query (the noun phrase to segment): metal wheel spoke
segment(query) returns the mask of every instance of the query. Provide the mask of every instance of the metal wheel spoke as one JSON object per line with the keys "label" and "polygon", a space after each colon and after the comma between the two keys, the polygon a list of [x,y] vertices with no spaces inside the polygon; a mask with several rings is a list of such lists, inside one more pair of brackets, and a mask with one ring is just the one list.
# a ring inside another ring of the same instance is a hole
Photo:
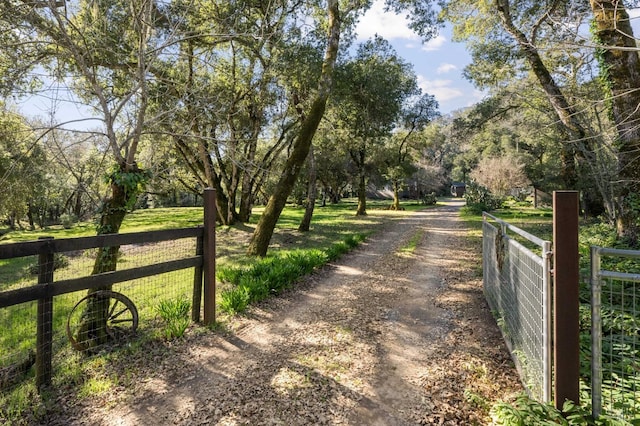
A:
{"label": "metal wheel spoke", "polygon": [[124,319],[119,319],[111,320],[109,321],[113,324],[117,324],[131,322],[131,323],[135,320],[132,318],[128,318]]}
{"label": "metal wheel spoke", "polygon": [[[107,318],[112,318],[113,316],[113,314],[116,309],[116,308],[120,302],[118,299],[110,299],[115,301],[114,302],[112,306],[110,307],[109,312]],[[125,309],[126,311],[126,306]]]}
{"label": "metal wheel spoke", "polygon": [[128,308],[126,307],[115,314],[110,314],[108,318],[109,318],[110,322],[114,322],[112,321],[117,318],[123,314],[124,313],[128,311]]}
{"label": "metal wheel spoke", "polygon": [[101,320],[106,320],[107,328],[106,332],[110,337],[110,342],[118,342],[120,339],[125,339],[137,330],[138,322],[138,312],[133,302],[123,294],[109,290],[100,290],[87,295],[76,304],[68,316],[66,327],[67,335],[72,346],[79,351],[94,351],[98,350],[98,346],[108,342],[101,342],[97,344],[91,340],[95,337],[92,331],[82,332],[83,322],[87,320],[87,310],[99,303],[102,307],[106,306],[102,303],[107,302],[107,308],[102,310],[102,314],[107,316]]}

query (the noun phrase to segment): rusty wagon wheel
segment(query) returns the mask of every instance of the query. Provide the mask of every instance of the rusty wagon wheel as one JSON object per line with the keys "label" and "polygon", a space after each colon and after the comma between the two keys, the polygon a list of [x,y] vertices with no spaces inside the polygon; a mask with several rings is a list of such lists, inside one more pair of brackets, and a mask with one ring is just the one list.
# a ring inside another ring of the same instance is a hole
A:
{"label": "rusty wagon wheel", "polygon": [[[67,320],[66,329],[68,338],[73,348],[79,351],[84,351],[96,350],[106,342],[101,342],[98,336],[102,335],[108,338],[109,343],[116,343],[121,340],[125,340],[135,332],[138,326],[138,312],[133,302],[123,294],[109,290],[100,290],[89,294],[78,301],[69,314]],[[104,317],[100,322],[102,327],[106,327],[104,333],[96,328],[96,324],[90,322],[89,318],[94,315],[89,311],[97,306],[104,310]]]}

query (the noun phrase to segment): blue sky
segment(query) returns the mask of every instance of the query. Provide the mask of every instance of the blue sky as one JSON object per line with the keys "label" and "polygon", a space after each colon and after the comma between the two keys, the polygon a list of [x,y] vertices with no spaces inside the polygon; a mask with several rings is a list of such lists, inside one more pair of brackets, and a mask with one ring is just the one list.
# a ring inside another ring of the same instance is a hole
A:
{"label": "blue sky", "polygon": [[483,93],[478,90],[462,76],[463,68],[472,61],[463,44],[451,42],[450,28],[444,28],[436,38],[425,44],[420,39],[408,26],[407,20],[402,16],[389,12],[384,12],[384,0],[375,0],[371,9],[361,18],[356,30],[359,42],[373,37],[376,33],[390,42],[399,54],[407,61],[413,64],[420,86],[424,92],[434,95],[439,104],[441,113],[445,114],[472,105],[482,99]]}
{"label": "blue sky", "polygon": [[[462,43],[455,43],[451,41],[451,28],[447,27],[442,30],[439,36],[425,44],[421,42],[420,38],[409,28],[407,20],[402,16],[389,12],[384,12],[384,0],[374,0],[373,6],[361,19],[357,27],[358,41],[362,41],[373,37],[376,33],[389,41],[403,58],[414,65],[414,69],[418,77],[419,84],[424,92],[434,95],[439,103],[441,113],[446,114],[461,108],[473,105],[485,96],[461,75],[465,66],[471,62],[471,58]],[[636,38],[640,38],[640,8],[626,9],[632,21],[632,25]],[[588,29],[585,29],[585,37],[589,38]]]}

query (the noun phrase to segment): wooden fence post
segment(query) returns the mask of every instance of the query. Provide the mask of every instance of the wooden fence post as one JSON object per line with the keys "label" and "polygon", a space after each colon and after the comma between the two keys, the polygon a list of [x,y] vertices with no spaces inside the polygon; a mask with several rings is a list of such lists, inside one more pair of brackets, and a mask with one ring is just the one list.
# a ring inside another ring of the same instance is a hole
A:
{"label": "wooden fence post", "polygon": [[[200,318],[203,286],[203,265],[199,265],[194,268],[194,279],[192,303],[192,314],[191,318],[193,322],[200,322]],[[196,242],[196,256],[203,256],[204,240],[204,227],[203,229],[203,235],[197,237]]]}
{"label": "wooden fence post", "polygon": [[215,233],[216,217],[216,191],[212,188],[206,188],[203,193],[204,203],[204,227],[203,250],[204,294],[204,321],[205,325],[211,325],[215,324],[215,290],[216,292],[215,277],[216,247]]}
{"label": "wooden fence post", "polygon": [[[43,386],[47,386],[51,384],[52,368],[52,350],[53,328],[53,297],[46,297],[38,300],[37,307],[37,325],[36,348],[36,386],[38,390]],[[40,237],[39,240],[45,240],[38,258],[38,284],[43,285],[49,285],[53,282],[54,260],[54,254],[50,246],[47,242],[54,239],[51,237]]]}
{"label": "wooden fence post", "polygon": [[554,395],[556,408],[561,409],[567,399],[579,404],[579,274],[578,233],[579,202],[577,191],[554,191],[553,195],[554,291],[554,355],[555,377]]}

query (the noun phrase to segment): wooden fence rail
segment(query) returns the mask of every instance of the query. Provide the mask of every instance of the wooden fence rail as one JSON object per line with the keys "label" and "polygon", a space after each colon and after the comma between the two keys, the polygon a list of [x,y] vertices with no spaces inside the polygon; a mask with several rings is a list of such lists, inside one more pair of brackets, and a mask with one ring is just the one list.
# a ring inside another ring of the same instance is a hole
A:
{"label": "wooden fence rail", "polygon": [[[30,256],[38,256],[38,284],[27,287],[0,292],[0,309],[32,301],[38,301],[36,351],[36,384],[38,388],[51,383],[53,298],[63,294],[106,286],[113,284],[194,267],[194,277],[192,311],[192,321],[200,322],[201,298],[204,294],[204,320],[207,326],[215,322],[215,190],[207,188],[204,192],[204,226],[199,227],[123,234],[111,234],[88,237],[57,239],[47,237],[34,241],[0,245],[0,259],[7,259]],[[195,237],[197,241],[194,256],[116,271],[57,281],[54,280],[53,264],[54,254],[74,251],[125,245],[161,242]]]}

